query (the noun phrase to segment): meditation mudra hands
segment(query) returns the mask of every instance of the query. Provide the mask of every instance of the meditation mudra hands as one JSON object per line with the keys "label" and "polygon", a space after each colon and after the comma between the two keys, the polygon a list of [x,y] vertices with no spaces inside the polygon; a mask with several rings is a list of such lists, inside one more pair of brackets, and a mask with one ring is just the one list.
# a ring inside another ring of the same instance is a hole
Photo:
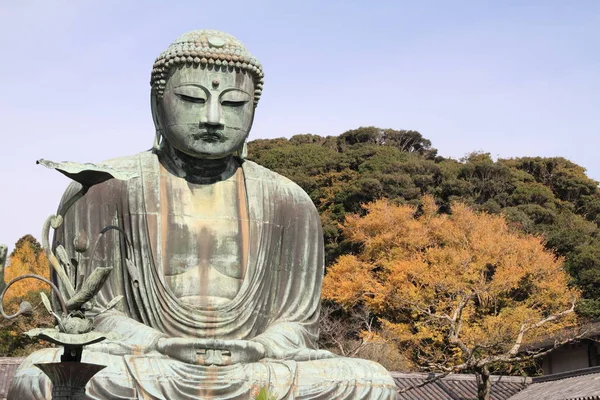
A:
{"label": "meditation mudra hands", "polygon": [[337,357],[329,351],[304,348],[286,352],[282,351],[268,352],[263,344],[255,341],[239,340],[174,338],[160,338],[156,345],[156,350],[165,355],[189,364],[222,366],[240,363],[249,363],[256,362],[264,358],[270,358],[286,360],[305,361]]}
{"label": "meditation mudra hands", "polygon": [[[258,340],[204,339],[198,338],[168,337],[163,333],[124,316],[115,313],[105,315],[96,325],[98,331],[110,332],[107,336],[107,340],[85,347],[89,351],[101,352],[116,355],[141,355],[157,352],[169,357],[189,364],[222,366],[243,363],[251,363],[256,362],[264,358],[282,360],[307,361],[338,357],[329,351],[301,347],[269,346]],[[279,340],[270,338],[267,342]],[[282,337],[281,342],[287,341]]]}
{"label": "meditation mudra hands", "polygon": [[161,353],[170,357],[189,364],[222,366],[243,363],[251,363],[266,357],[266,349],[262,343],[244,340],[199,339],[183,338],[160,338],[156,345],[156,350]]}

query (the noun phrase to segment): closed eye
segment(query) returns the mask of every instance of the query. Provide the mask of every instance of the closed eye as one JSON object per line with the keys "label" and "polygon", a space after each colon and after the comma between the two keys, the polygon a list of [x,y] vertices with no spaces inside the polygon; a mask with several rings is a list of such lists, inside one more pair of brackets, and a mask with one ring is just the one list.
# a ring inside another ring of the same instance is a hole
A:
{"label": "closed eye", "polygon": [[236,107],[240,107],[244,105],[249,101],[245,100],[236,101],[228,100],[222,100],[221,103],[223,106]]}
{"label": "closed eye", "polygon": [[248,103],[251,99],[249,94],[241,90],[234,88],[230,88],[232,89],[227,89],[222,92],[220,96],[220,102],[222,106],[231,107],[240,107]]}
{"label": "closed eye", "polygon": [[177,96],[182,100],[188,102],[203,104],[206,102],[206,99],[202,98],[185,95],[180,93],[176,93]]}

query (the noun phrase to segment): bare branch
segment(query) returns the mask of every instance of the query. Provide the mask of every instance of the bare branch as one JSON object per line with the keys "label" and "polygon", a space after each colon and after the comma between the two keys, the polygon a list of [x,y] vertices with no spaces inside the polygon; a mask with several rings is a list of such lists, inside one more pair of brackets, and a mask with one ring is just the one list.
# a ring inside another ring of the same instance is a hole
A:
{"label": "bare branch", "polygon": [[557,320],[573,312],[575,308],[575,302],[572,302],[571,307],[567,310],[550,316],[531,325],[523,324],[521,325],[519,333],[512,348],[507,354],[511,357],[517,356],[523,341],[524,334],[532,329],[538,328],[549,322]]}
{"label": "bare branch", "polygon": [[579,339],[585,335],[583,334],[572,337],[555,342],[553,346],[545,350],[536,352],[530,352],[530,354],[523,356],[511,356],[509,352],[507,354],[489,357],[484,358],[478,361],[476,365],[479,367],[498,362],[509,363],[516,363],[528,361],[536,359],[542,357],[546,355],[557,348],[563,345],[574,341]]}
{"label": "bare branch", "polygon": [[[347,357],[353,357],[372,344],[360,335],[360,330],[363,329],[370,333],[373,333],[373,325],[375,320],[367,307],[354,308],[350,311],[342,311],[342,307],[337,304],[331,303],[326,303],[322,305],[320,319],[320,341],[330,348],[335,348],[340,355]],[[342,315],[334,315],[339,312]]]}
{"label": "bare branch", "polygon": [[573,301],[571,306],[569,309],[557,314],[552,315],[538,322],[537,323],[527,327],[526,331],[528,331],[532,329],[538,328],[549,322],[551,322],[563,317],[573,312],[574,312],[575,307],[576,303]]}
{"label": "bare branch", "polygon": [[462,314],[464,309],[472,297],[472,295],[462,298],[454,312],[451,325],[450,323],[450,331],[448,339],[452,343],[457,345],[469,359],[471,357],[472,353],[464,343],[463,341],[459,339],[460,330],[462,326]]}
{"label": "bare branch", "polygon": [[407,306],[422,314],[426,315],[435,319],[441,319],[446,320],[452,324],[453,320],[449,315],[443,314],[441,315],[433,313],[431,311],[429,308],[425,309],[421,307],[415,303],[409,302],[404,302]]}
{"label": "bare branch", "polygon": [[521,347],[524,335],[527,330],[527,326],[526,324],[522,324],[519,330],[519,333],[511,350],[509,350],[508,355],[511,356],[515,356],[519,351],[520,347]]}

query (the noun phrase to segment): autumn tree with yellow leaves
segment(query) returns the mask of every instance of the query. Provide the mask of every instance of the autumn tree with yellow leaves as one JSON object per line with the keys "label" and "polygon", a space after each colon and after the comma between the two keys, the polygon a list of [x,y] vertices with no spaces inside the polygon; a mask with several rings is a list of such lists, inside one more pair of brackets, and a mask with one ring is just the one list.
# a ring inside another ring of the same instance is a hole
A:
{"label": "autumn tree with yellow leaves", "polygon": [[[24,356],[41,347],[47,347],[48,343],[41,345],[38,340],[26,337],[23,333],[32,328],[36,327],[52,325],[54,320],[41,304],[39,292],[43,291],[49,294],[49,288],[47,284],[35,279],[25,279],[16,283],[9,288],[4,297],[3,307],[9,314],[18,310],[20,302],[25,300],[33,304],[33,315],[29,317],[24,316],[11,320],[5,320],[0,317],[0,356]],[[27,274],[36,274],[49,279],[50,273],[49,262],[39,242],[32,235],[25,235],[17,241],[14,249],[10,255],[10,259],[4,271],[4,278],[6,283],[19,276]]]}
{"label": "autumn tree with yellow leaves", "polygon": [[[38,241],[32,235],[25,235],[17,241],[15,248],[10,255],[10,261],[5,269],[5,279],[6,283],[19,276],[27,274],[36,274],[50,280],[50,265],[46,255]],[[24,279],[14,284],[6,293],[5,300],[8,303],[12,303],[17,299],[24,299],[31,296],[37,296],[39,299],[39,292],[45,290],[48,294],[49,290],[48,285],[38,280],[32,279]]]}
{"label": "autumn tree with yellow leaves", "polygon": [[568,285],[569,278],[562,266],[563,260],[544,248],[543,239],[511,230],[502,216],[476,212],[459,203],[452,205],[450,214],[440,214],[432,197],[423,196],[420,207],[393,204],[384,199],[365,205],[366,216],[347,216],[343,230],[345,237],[358,246],[355,254],[342,256],[329,268],[324,280],[323,298],[337,302],[347,309],[366,306],[379,317],[381,325],[380,335],[395,341],[406,356],[416,364],[428,370],[446,373],[473,371],[477,375],[479,399],[488,399],[491,387],[490,369],[498,365],[521,363],[541,356],[548,351],[524,352],[524,344],[536,341],[573,323],[576,315],[572,312],[580,294]]}

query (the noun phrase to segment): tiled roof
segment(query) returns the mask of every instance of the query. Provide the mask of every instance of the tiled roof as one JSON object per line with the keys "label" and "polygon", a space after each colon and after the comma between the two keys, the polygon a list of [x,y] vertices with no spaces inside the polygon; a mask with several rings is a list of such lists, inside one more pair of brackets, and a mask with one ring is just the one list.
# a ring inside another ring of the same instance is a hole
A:
{"label": "tiled roof", "polygon": [[516,395],[510,398],[510,400],[525,400],[534,399],[557,400],[600,400],[600,367],[589,368],[533,378],[532,383],[529,387]]}
{"label": "tiled roof", "polygon": [[4,357],[0,357],[0,400],[4,400],[6,399],[10,383],[14,375],[16,370],[23,360],[23,358]]}
{"label": "tiled roof", "polygon": [[[477,398],[477,384],[475,375],[469,374],[451,374],[436,381],[418,388],[412,389],[400,394],[400,399],[405,400],[471,400]],[[531,383],[532,379],[523,377],[496,376],[492,376],[491,400],[507,400],[525,388]],[[392,375],[399,389],[417,385],[434,376],[434,375],[418,373],[405,373],[391,372]]]}

